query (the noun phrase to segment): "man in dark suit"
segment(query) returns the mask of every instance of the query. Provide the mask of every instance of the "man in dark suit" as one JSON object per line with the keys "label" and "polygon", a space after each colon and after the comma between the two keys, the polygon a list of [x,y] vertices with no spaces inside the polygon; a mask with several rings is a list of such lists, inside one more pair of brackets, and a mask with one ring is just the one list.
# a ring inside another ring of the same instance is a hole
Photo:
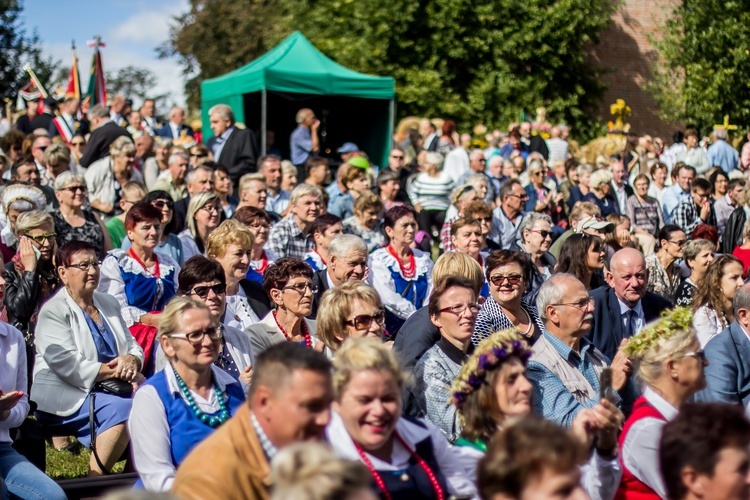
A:
{"label": "man in dark suit", "polygon": [[194,130],[188,125],[185,124],[185,112],[183,108],[176,106],[171,109],[169,122],[156,131],[157,136],[175,139],[181,138],[183,133],[188,137],[194,137]]}
{"label": "man in dark suit", "polygon": [[671,303],[660,295],[647,291],[648,273],[643,255],[638,250],[627,248],[615,253],[610,262],[610,270],[604,274],[608,284],[589,293],[595,302],[594,321],[588,337],[600,351],[610,359],[613,359],[622,341],[641,331],[645,325],[653,320],[658,319],[662,310],[671,308]]}
{"label": "man in dark suit", "polygon": [[367,262],[367,245],[359,236],[345,234],[334,238],[329,245],[328,267],[313,274],[313,287],[317,287],[318,291],[314,294],[312,310],[309,319],[315,319],[322,296],[326,290],[338,286],[347,281],[364,279]]}
{"label": "man in dark suit", "polygon": [[235,119],[232,109],[228,105],[220,104],[214,106],[209,110],[210,126],[215,136],[207,141],[207,147],[213,154],[215,162],[220,163],[226,167],[235,186],[242,175],[257,171],[256,162],[258,155],[257,142],[254,132],[248,129],[240,129],[235,126]]}
{"label": "man in dark suit", "polygon": [[110,146],[118,137],[128,137],[132,142],[132,138],[125,128],[118,126],[110,120],[110,110],[102,104],[97,104],[87,111],[87,116],[93,131],[90,136],[89,140],[85,147],[83,155],[79,163],[82,167],[87,168],[94,162],[108,155]]}
{"label": "man in dark suit", "polygon": [[30,127],[32,131],[39,129],[43,129],[49,131],[50,126],[54,117],[55,117],[54,112],[58,105],[57,100],[50,96],[46,98],[42,101],[43,109],[43,113],[35,117],[31,120]]}

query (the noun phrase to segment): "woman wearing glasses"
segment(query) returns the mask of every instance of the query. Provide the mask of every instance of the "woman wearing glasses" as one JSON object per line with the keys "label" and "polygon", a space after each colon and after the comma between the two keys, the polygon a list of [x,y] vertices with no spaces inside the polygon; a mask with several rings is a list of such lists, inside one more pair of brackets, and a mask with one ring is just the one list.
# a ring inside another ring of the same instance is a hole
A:
{"label": "woman wearing glasses", "polygon": [[687,241],[686,233],[678,226],[669,224],[665,226],[659,231],[658,246],[657,252],[644,258],[649,272],[647,290],[661,295],[671,302],[675,302],[676,295],[681,279],[681,273],[675,264],[677,260],[683,258],[683,249]]}
{"label": "woman wearing glasses", "polygon": [[383,339],[384,332],[385,312],[377,292],[371,287],[361,281],[353,280],[344,283],[337,287],[331,288],[324,293],[320,303],[316,320],[317,335],[320,341],[316,349],[322,349],[329,359],[333,359],[336,352],[347,338],[371,336]]}
{"label": "woman wearing glasses", "polygon": [[313,270],[299,258],[287,257],[278,260],[268,267],[263,277],[263,287],[273,303],[274,309],[259,322],[249,327],[246,331],[250,337],[255,357],[275,344],[288,341],[299,343],[308,348],[314,348],[318,341],[316,334],[316,321],[305,318],[312,312],[313,298],[318,289],[312,284]]}
{"label": "woman wearing glasses", "polygon": [[[37,419],[52,435],[75,435],[84,446],[95,447],[96,453],[91,453],[89,475],[98,476],[111,469],[126,449],[129,439],[125,426],[132,402],[126,392],[144,380],[141,372],[143,352],[131,334],[121,314],[121,304],[109,294],[97,292],[100,274],[98,250],[84,241],[74,241],[61,247],[56,254],[57,271],[64,287],[41,308],[36,330],[36,344],[37,352],[34,378],[31,391],[37,404]],[[102,381],[117,386],[120,394],[97,392],[92,405],[91,399],[95,384]],[[96,439],[92,444],[90,423],[94,424]]]}
{"label": "woman wearing glasses", "polygon": [[589,183],[591,191],[583,197],[582,201],[587,201],[596,204],[599,208],[601,213],[601,217],[605,217],[613,213],[619,213],[619,208],[615,199],[610,195],[611,191],[611,183],[613,179],[612,173],[608,170],[604,169],[599,169],[591,174]]}
{"label": "woman wearing glasses", "polygon": [[530,280],[527,286],[526,298],[529,303],[534,303],[538,289],[552,274],[557,261],[549,252],[553,237],[552,226],[552,221],[549,215],[533,212],[529,212],[524,216],[519,224],[517,232],[519,239],[511,246],[511,250],[519,250],[526,254],[532,264]]}
{"label": "woman wearing glasses", "polygon": [[61,246],[72,241],[85,241],[97,249],[99,258],[102,258],[112,248],[108,233],[102,221],[89,210],[82,208],[87,199],[87,188],[85,178],[81,176],[68,171],[59,175],[55,180],[55,194],[60,207],[51,212],[55,225],[55,231],[57,235],[57,244]]}
{"label": "woman wearing glasses", "polygon": [[212,192],[202,192],[191,197],[187,212],[186,219],[187,228],[178,235],[183,247],[183,257],[184,261],[195,255],[204,254],[209,234],[219,225],[222,208],[219,197]]}
{"label": "woman wearing glasses", "polygon": [[254,237],[250,253],[250,262],[246,278],[249,280],[262,284],[263,276],[268,266],[276,260],[277,256],[270,249],[266,249],[265,246],[268,241],[270,226],[271,228],[271,218],[264,210],[254,207],[242,207],[238,209],[233,218],[248,228]]}
{"label": "woman wearing glasses", "polygon": [[694,313],[694,325],[702,348],[711,340],[729,326],[734,320],[733,302],[736,291],[744,284],[742,264],[736,257],[724,254],[713,260],[708,266],[707,271],[697,288],[693,296],[692,309]]}
{"label": "woman wearing glasses", "polygon": [[111,251],[103,261],[99,291],[115,297],[122,307],[122,316],[144,352],[144,373],[153,373],[153,367],[151,362],[159,319],[159,314],[175,294],[178,265],[170,256],[155,251],[161,234],[161,212],[149,203],[142,202],[134,205],[129,211],[125,220],[125,226],[131,245],[128,250],[119,249]]}
{"label": "woman wearing glasses", "polygon": [[[150,204],[161,212],[161,232],[158,245],[155,250],[161,253],[169,255],[180,265],[184,262],[183,255],[183,247],[180,238],[175,234],[176,224],[174,217],[174,203],[170,195],[165,191],[157,190],[146,193],[141,201]],[[131,244],[127,236],[123,240],[121,246],[123,250],[129,249]]]}
{"label": "woman wearing glasses", "polygon": [[537,313],[536,306],[523,300],[529,285],[532,265],[527,256],[520,252],[508,250],[498,250],[490,253],[486,260],[486,276],[490,290],[490,296],[483,305],[477,317],[476,323],[472,337],[472,344],[477,345],[483,340],[498,331],[514,328],[522,335],[529,345],[533,345],[545,329]]}
{"label": "woman wearing glasses", "polygon": [[222,332],[215,317],[207,305],[184,297],[175,297],[164,310],[159,325],[159,345],[169,361],[168,365],[152,377],[135,395],[127,427],[132,440],[133,459],[145,489],[152,491],[166,491],[170,489],[178,466],[193,448],[211,434],[232,416],[246,399],[241,383],[214,365],[220,354],[222,343]]}

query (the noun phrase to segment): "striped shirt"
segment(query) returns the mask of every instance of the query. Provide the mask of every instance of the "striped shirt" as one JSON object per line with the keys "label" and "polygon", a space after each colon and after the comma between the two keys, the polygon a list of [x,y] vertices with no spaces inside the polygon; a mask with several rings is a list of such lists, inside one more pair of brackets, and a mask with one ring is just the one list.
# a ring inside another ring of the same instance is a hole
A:
{"label": "striped shirt", "polygon": [[423,210],[447,210],[450,205],[450,195],[454,187],[454,182],[450,176],[444,172],[440,172],[437,177],[431,177],[424,172],[417,175],[411,184],[408,194],[413,203],[421,205]]}

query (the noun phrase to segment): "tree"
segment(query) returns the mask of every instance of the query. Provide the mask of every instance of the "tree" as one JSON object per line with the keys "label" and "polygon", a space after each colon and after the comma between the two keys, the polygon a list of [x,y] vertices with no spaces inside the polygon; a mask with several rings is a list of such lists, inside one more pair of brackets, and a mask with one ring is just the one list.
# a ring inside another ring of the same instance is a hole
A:
{"label": "tree", "polygon": [[0,96],[15,99],[18,92],[29,80],[29,76],[23,68],[27,62],[35,72],[42,84],[46,87],[55,67],[59,65],[59,61],[42,57],[42,47],[38,34],[35,30],[28,34],[19,18],[24,6],[20,0],[5,0],[0,2]]}
{"label": "tree", "polygon": [[746,28],[750,22],[750,14],[745,3],[735,1],[723,2],[716,0],[684,0],[677,8],[661,30],[662,38],[654,42],[660,57],[654,65],[654,80],[648,87],[660,105],[662,118],[670,122],[695,123],[706,129],[722,121],[723,115],[729,115],[734,123],[750,124],[750,88],[747,82],[747,76],[750,72],[750,31]]}
{"label": "tree", "polygon": [[109,94],[121,94],[129,98],[136,98],[141,101],[146,98],[161,99],[167,96],[162,95],[158,96],[153,96],[153,89],[156,85],[157,79],[153,72],[147,68],[140,67],[129,65],[118,70],[116,74],[108,72],[106,78],[107,90]]}

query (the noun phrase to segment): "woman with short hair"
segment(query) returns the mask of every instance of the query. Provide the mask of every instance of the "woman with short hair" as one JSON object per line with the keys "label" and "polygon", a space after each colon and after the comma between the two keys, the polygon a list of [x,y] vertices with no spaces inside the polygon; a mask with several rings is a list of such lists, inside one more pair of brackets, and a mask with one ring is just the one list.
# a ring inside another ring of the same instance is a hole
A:
{"label": "woman with short hair", "polygon": [[140,172],[134,168],[136,153],[136,149],[130,137],[119,137],[109,146],[109,155],[91,164],[86,172],[85,177],[91,207],[108,219],[115,215],[115,210],[122,195],[122,188],[130,181],[143,182],[143,178]]}
{"label": "woman with short hair", "polygon": [[58,175],[70,169],[71,159],[71,151],[67,145],[64,142],[58,143],[53,142],[44,152],[44,162],[46,166],[46,175],[52,184]]}
{"label": "woman with short hair", "polygon": [[735,293],[744,283],[742,276],[742,264],[737,258],[730,255],[721,255],[709,263],[705,276],[697,288],[693,298],[692,307],[694,316],[693,320],[701,347],[705,347],[709,341],[729,326],[734,320],[733,301]]}
{"label": "woman with short hair", "polygon": [[553,237],[552,220],[549,215],[529,211],[522,219],[518,226],[517,233],[519,237],[510,250],[520,250],[528,256],[532,263],[530,282],[528,284],[529,301],[533,302],[539,288],[553,273],[556,260],[549,252]]}
{"label": "woman with short hair", "polygon": [[328,249],[332,239],[344,233],[342,219],[336,215],[328,213],[319,216],[310,227],[309,233],[312,237],[314,242],[314,249],[309,252],[307,252],[303,260],[315,271],[319,271],[327,268],[328,262]]}
{"label": "woman with short hair", "polygon": [[664,297],[671,302],[674,303],[678,286],[681,280],[681,275],[674,262],[683,257],[683,249],[688,240],[685,232],[677,225],[665,225],[660,232],[657,252],[646,257],[645,261],[648,272],[648,282],[647,289]]}
{"label": "woman with short hair", "polygon": [[383,201],[371,191],[367,190],[362,192],[354,204],[354,215],[342,221],[344,232],[356,235],[363,239],[367,245],[368,252],[374,251],[382,246],[384,242],[384,238],[382,227]]}
{"label": "woman with short hair", "polygon": [[240,207],[235,214],[234,218],[250,230],[254,237],[250,255],[250,263],[247,275],[247,279],[262,284],[262,279],[266,269],[277,259],[276,253],[264,247],[268,241],[270,226],[271,228],[271,218],[265,211],[254,207]]}
{"label": "woman with short hair", "polygon": [[55,225],[55,231],[57,235],[57,244],[61,246],[72,241],[85,241],[98,249],[100,259],[111,249],[111,243],[108,232],[103,223],[92,211],[82,208],[87,200],[87,186],[84,176],[67,171],[60,174],[55,180],[55,195],[59,203],[59,207],[51,212]]}
{"label": "woman with short hair", "polygon": [[[634,194],[629,197],[627,201],[627,210],[636,236],[643,235],[639,239],[642,247],[644,244],[641,239],[647,237],[654,238],[658,235],[661,228],[665,226],[660,202],[648,194],[651,181],[645,174],[640,174],[634,178]],[[649,255],[653,249],[644,248],[644,254]]]}
{"label": "woman with short hair", "polygon": [[572,210],[576,203],[583,201],[584,197],[590,193],[590,179],[594,170],[592,166],[588,164],[582,164],[577,166],[576,173],[578,179],[578,183],[570,188],[570,196],[568,200],[568,209]]}
{"label": "woman with short hair", "polygon": [[[161,230],[158,244],[155,250],[170,256],[180,265],[184,262],[182,242],[175,232],[176,228],[176,222],[174,218],[174,203],[170,195],[165,191],[157,190],[148,192],[141,201],[147,203],[156,208],[161,212]],[[131,243],[127,235],[123,240],[121,247],[124,250],[129,250]]]}
{"label": "woman with short hair", "polygon": [[168,161],[172,147],[172,139],[163,137],[155,138],[154,150],[155,154],[144,162],[143,175],[146,186],[150,191],[159,176],[168,171],[169,166]]}
{"label": "woman with short hair", "polygon": [[698,286],[702,281],[709,265],[714,259],[714,252],[717,246],[712,242],[705,239],[694,239],[687,242],[683,251],[683,258],[685,263],[691,272],[690,276],[682,281],[678,287],[675,296],[675,305],[690,307],[692,303],[693,297]]}
{"label": "woman with short hair", "polygon": [[182,245],[184,262],[194,255],[204,254],[209,235],[219,225],[222,208],[219,197],[212,192],[201,192],[191,197],[188,206],[186,221],[187,228],[178,235]]}
{"label": "woman with short hair", "polygon": [[599,169],[591,174],[589,182],[591,191],[583,197],[582,201],[594,202],[599,207],[602,218],[613,213],[619,213],[619,207],[617,202],[611,195],[613,175],[609,170],[603,169]]}
{"label": "woman with short hair", "polygon": [[0,232],[0,250],[4,262],[10,262],[17,252],[19,241],[15,231],[15,223],[20,214],[31,211],[45,211],[46,207],[46,202],[44,193],[37,187],[19,183],[7,185],[3,190],[1,196],[3,214],[7,222]]}

